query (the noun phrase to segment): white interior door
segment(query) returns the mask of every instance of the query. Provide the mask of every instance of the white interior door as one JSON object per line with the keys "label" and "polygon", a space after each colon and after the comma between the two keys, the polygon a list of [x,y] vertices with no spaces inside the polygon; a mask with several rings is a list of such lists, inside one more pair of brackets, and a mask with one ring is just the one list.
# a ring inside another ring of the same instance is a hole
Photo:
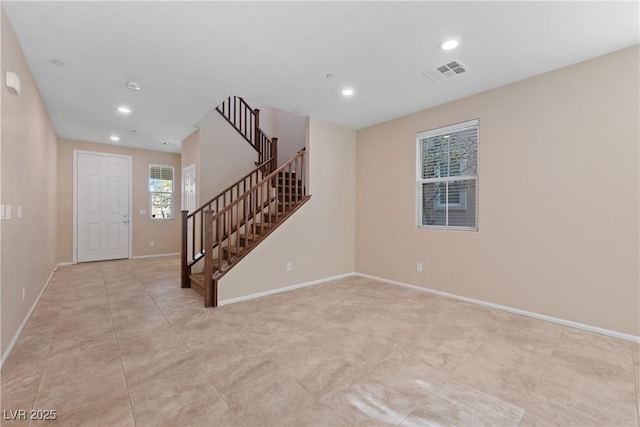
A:
{"label": "white interior door", "polygon": [[183,169],[183,175],[182,179],[183,185],[183,195],[182,200],[183,205],[182,209],[192,212],[196,209],[196,176],[195,163],[184,168]]}
{"label": "white interior door", "polygon": [[78,262],[92,261],[128,258],[130,253],[129,242],[130,210],[129,204],[130,178],[130,158],[99,154],[77,153],[77,175],[76,179],[77,197],[76,205],[77,213],[77,242],[76,246]]}
{"label": "white interior door", "polygon": [[[182,209],[192,212],[196,209],[196,174],[195,163],[183,168],[182,179],[183,186],[182,197]],[[187,234],[188,242],[191,242],[193,237],[193,229],[192,225],[193,217],[188,220]],[[192,247],[189,243],[188,248],[188,257],[192,257]]]}

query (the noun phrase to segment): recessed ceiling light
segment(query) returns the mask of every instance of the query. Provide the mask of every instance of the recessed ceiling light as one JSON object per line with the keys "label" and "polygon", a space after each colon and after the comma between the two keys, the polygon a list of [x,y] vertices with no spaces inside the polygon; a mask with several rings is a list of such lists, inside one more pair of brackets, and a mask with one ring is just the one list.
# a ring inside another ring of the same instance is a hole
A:
{"label": "recessed ceiling light", "polygon": [[51,62],[55,65],[60,67],[64,66],[64,62],[61,60],[57,59],[53,59]]}
{"label": "recessed ceiling light", "polygon": [[444,50],[449,50],[453,49],[458,46],[458,41],[456,40],[448,40],[443,43],[442,42],[441,48]]}
{"label": "recessed ceiling light", "polygon": [[127,81],[126,83],[126,87],[132,90],[139,91],[141,88],[140,84],[138,82],[132,81]]}
{"label": "recessed ceiling light", "polygon": [[342,95],[345,96],[352,96],[354,94],[354,90],[350,88],[344,88],[346,89],[342,90]]}
{"label": "recessed ceiling light", "polygon": [[133,111],[128,107],[125,106],[121,106],[117,108],[120,113],[127,114],[129,114]]}
{"label": "recessed ceiling light", "polygon": [[110,140],[116,142],[120,140],[120,138],[116,135],[112,135],[111,137],[110,135]]}

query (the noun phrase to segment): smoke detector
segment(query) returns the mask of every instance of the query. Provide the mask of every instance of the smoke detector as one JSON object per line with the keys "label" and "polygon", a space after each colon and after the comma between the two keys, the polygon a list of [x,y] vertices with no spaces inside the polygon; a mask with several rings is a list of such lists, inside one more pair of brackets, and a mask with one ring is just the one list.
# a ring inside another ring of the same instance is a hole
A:
{"label": "smoke detector", "polygon": [[455,60],[436,67],[434,69],[423,72],[424,75],[429,78],[438,83],[444,80],[454,77],[458,76],[468,71],[468,67],[459,60]]}

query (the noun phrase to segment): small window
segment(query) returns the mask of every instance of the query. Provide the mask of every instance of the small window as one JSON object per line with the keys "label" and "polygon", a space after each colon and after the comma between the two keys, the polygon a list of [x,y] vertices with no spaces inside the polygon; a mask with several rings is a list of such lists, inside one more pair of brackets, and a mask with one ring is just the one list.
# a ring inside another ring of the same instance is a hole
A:
{"label": "small window", "polygon": [[417,155],[418,159],[417,182],[418,204],[418,226],[423,227],[477,230],[477,192],[478,170],[478,130],[479,124],[478,119],[417,134]]}
{"label": "small window", "polygon": [[149,169],[149,181],[150,203],[150,217],[156,219],[173,219],[174,169],[172,166],[150,164]]}

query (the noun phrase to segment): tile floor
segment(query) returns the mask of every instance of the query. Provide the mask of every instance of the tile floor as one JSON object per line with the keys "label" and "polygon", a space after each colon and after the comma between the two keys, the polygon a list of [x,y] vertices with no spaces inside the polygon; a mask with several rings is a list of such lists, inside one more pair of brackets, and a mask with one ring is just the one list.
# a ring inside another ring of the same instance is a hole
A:
{"label": "tile floor", "polygon": [[[57,410],[57,420],[44,422],[31,421],[29,425],[137,426],[243,426],[488,425],[512,426],[523,425],[638,426],[640,345],[357,277],[350,278],[215,309],[203,309],[201,298],[191,290],[178,288],[178,259],[164,258],[93,263],[61,268],[54,276],[2,372],[1,403],[4,417],[18,409]],[[2,425],[27,425],[25,421],[2,420]]]}

